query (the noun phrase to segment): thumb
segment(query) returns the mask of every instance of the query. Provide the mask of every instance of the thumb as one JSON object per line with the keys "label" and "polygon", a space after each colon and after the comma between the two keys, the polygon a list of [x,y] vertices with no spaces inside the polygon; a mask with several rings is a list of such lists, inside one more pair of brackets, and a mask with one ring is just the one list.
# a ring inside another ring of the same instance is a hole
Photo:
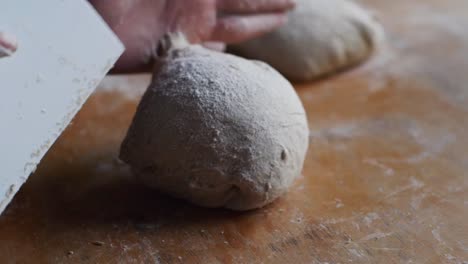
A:
{"label": "thumb", "polygon": [[18,44],[17,43],[16,37],[12,36],[14,35],[7,34],[3,32],[0,32],[0,58],[3,57],[9,56],[14,53],[17,49]]}

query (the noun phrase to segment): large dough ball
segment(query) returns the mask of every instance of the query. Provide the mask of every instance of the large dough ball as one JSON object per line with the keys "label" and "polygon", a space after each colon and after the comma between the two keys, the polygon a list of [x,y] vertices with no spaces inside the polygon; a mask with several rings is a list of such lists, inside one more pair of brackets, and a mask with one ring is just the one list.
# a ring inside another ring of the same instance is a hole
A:
{"label": "large dough ball", "polygon": [[171,51],[167,59],[156,71],[150,86],[144,95],[121,149],[121,159],[130,164],[140,179],[149,185],[172,195],[205,207],[225,207],[236,210],[246,210],[264,206],[286,192],[296,178],[301,172],[308,144],[308,129],[305,111],[291,84],[278,73],[266,64],[204,49],[198,46],[188,47]]}
{"label": "large dough ball", "polygon": [[367,59],[372,53],[382,33],[381,28],[366,12],[354,3],[347,0],[297,0],[296,9],[290,13],[288,23],[279,29],[259,38],[229,47],[230,51],[235,54],[249,58],[265,61],[275,68],[289,79],[296,81],[305,81],[312,80],[357,64]]}

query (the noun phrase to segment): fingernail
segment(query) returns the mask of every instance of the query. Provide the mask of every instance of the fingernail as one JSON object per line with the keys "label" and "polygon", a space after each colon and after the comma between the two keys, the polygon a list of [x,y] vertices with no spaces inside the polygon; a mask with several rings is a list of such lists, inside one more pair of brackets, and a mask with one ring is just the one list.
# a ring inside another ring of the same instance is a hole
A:
{"label": "fingernail", "polygon": [[10,56],[11,55],[17,50],[18,44],[16,37],[15,37],[12,35],[6,33],[0,32],[0,57]]}

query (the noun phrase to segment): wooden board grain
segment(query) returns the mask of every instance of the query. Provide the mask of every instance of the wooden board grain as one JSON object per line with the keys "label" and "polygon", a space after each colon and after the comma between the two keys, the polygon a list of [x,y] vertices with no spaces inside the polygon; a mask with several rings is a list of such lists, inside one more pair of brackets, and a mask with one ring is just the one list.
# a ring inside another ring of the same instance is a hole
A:
{"label": "wooden board grain", "polygon": [[468,42],[468,2],[452,0],[445,1],[367,0],[362,2],[373,8],[387,29],[387,43],[372,61],[355,70],[315,83],[296,85],[297,90],[306,107],[311,129],[311,143],[303,175],[286,196],[266,208],[245,213],[204,209],[161,195],[134,182],[129,169],[116,158],[119,145],[134,112],[138,99],[148,80],[148,76],[108,80],[86,105],[0,219],[0,255],[6,263],[351,263],[466,263],[468,259]]}

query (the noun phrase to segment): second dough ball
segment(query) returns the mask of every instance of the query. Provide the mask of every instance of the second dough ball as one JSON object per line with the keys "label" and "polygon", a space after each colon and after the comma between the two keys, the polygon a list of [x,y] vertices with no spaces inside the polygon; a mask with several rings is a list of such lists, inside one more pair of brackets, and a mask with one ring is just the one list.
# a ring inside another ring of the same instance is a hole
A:
{"label": "second dough ball", "polygon": [[347,0],[297,0],[296,9],[290,13],[288,23],[279,29],[262,37],[229,47],[230,51],[235,54],[252,59],[262,60],[268,63],[279,71],[289,79],[295,81],[309,81],[349,67],[362,62],[368,58],[374,50],[378,40],[382,33],[381,28],[367,12],[354,3]]}

